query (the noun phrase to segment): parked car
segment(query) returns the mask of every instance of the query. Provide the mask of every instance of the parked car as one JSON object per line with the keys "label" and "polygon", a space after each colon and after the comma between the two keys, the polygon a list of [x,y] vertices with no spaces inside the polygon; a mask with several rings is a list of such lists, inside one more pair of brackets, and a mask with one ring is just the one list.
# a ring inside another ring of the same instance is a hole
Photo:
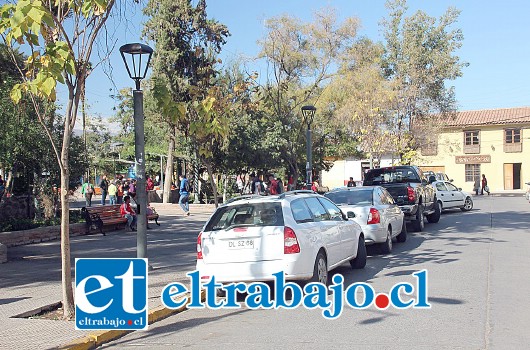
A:
{"label": "parked car", "polygon": [[430,176],[434,176],[437,181],[444,181],[453,182],[453,179],[449,179],[449,178],[447,175],[447,174],[439,172],[436,173],[432,171],[426,171],[425,170],[424,175],[428,180]]}
{"label": "parked car", "polygon": [[272,281],[274,273],[285,271],[287,280],[309,280],[317,282],[327,283],[328,271],[346,262],[350,262],[352,268],[363,268],[366,263],[366,250],[364,236],[360,226],[356,222],[348,220],[347,216],[333,203],[328,199],[311,191],[294,191],[275,196],[247,196],[239,197],[218,208],[210,218],[197,238],[197,268],[204,279],[213,276],[220,282]]}
{"label": "parked car", "polygon": [[527,185],[527,189],[525,194],[525,198],[530,202],[530,182],[526,182],[528,183],[524,183]]}
{"label": "parked car", "polygon": [[432,184],[436,191],[436,196],[441,206],[442,210],[454,208],[459,208],[463,211],[470,211],[473,207],[473,202],[472,197],[469,193],[463,192],[461,188],[457,188],[456,186],[451,183],[447,181],[436,181]]}
{"label": "parked car", "polygon": [[429,184],[436,180],[432,175],[428,181],[420,169],[415,166],[394,166],[384,168],[370,169],[365,172],[364,183],[365,186],[379,185],[383,187],[389,192],[396,203],[401,209],[405,215],[405,220],[411,223],[415,231],[422,231],[424,227],[424,215],[430,223],[435,223],[439,221],[441,212],[441,208],[437,200],[435,189]]}
{"label": "parked car", "polygon": [[383,253],[387,254],[392,251],[393,243],[393,238],[400,242],[405,242],[407,233],[403,213],[392,197],[383,187],[377,186],[371,186],[369,187],[356,187],[339,189],[326,193],[325,196],[333,201],[345,214],[352,211],[355,215],[351,220],[355,221],[360,225],[365,237],[365,241],[366,245],[377,244]]}

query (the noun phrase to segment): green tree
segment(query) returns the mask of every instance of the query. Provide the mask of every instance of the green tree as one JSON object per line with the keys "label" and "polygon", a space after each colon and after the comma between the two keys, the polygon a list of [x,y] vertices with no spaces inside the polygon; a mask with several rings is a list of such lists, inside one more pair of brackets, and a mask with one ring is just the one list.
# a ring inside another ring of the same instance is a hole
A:
{"label": "green tree", "polygon": [[319,104],[324,110],[329,112],[332,124],[346,132],[367,155],[371,159],[380,159],[383,154],[393,151],[394,129],[393,125],[392,110],[396,97],[396,90],[392,82],[385,78],[381,64],[381,60],[384,48],[381,44],[376,44],[367,38],[363,38],[356,43],[345,57],[339,72],[325,90]]}
{"label": "green tree", "polygon": [[[153,63],[154,94],[172,135],[169,143],[165,190],[170,188],[170,175],[172,171],[172,156],[175,145],[176,132],[179,130],[188,137],[195,149],[191,151],[204,160],[208,160],[211,152],[206,150],[210,140],[215,140],[222,136],[226,127],[222,116],[213,109],[216,99],[208,94],[214,93],[213,80],[217,73],[215,65],[218,61],[217,55],[229,34],[228,29],[222,24],[206,17],[206,0],[200,0],[194,5],[191,0],[150,0],[143,12],[150,17],[144,28],[144,36],[156,43],[156,48]],[[170,194],[165,192],[164,198],[165,202]],[[206,166],[211,170],[211,163]]]}
{"label": "green tree", "polygon": [[[265,59],[270,69],[266,78],[267,82],[261,85],[260,95],[263,101],[262,107],[272,120],[276,131],[281,132],[281,137],[274,136],[272,141],[280,151],[285,166],[296,178],[304,167],[305,160],[305,126],[301,116],[300,109],[304,104],[315,103],[322,92],[323,86],[334,74],[342,56],[354,42],[359,21],[354,18],[348,18],[341,23],[337,23],[336,14],[334,10],[321,10],[315,14],[314,22],[304,23],[296,18],[286,15],[270,19],[266,23],[267,34],[261,42],[261,50],[260,57]],[[313,125],[315,140],[319,140],[318,134],[325,139],[320,130],[323,126],[318,118]],[[315,158],[315,164],[323,164],[322,159]],[[320,150],[315,156],[324,154],[321,148],[314,148]]]}
{"label": "green tree", "polygon": [[[0,33],[7,47],[21,46],[29,54],[24,67],[18,67],[23,81],[12,88],[11,97],[16,104],[21,101],[23,93],[29,96],[39,121],[46,133],[53,148],[61,172],[61,241],[63,305],[65,318],[72,318],[74,314],[69,236],[69,210],[68,193],[71,174],[69,152],[81,95],[90,70],[94,68],[90,64],[95,44],[115,4],[115,0],[86,0],[78,1],[68,0],[60,1],[20,0],[15,4],[4,4],[0,10]],[[65,84],[68,96],[63,122],[64,127],[61,142],[56,142],[43,112],[39,99],[55,100],[57,83]]]}
{"label": "green tree", "polygon": [[389,17],[383,23],[385,34],[385,52],[383,56],[383,66],[385,70],[385,76],[396,83],[397,98],[394,112],[396,131],[398,138],[396,145],[399,153],[403,154],[414,147],[414,134],[431,134],[431,130],[423,130],[431,125],[436,125],[435,116],[447,116],[456,110],[456,103],[453,87],[448,86],[448,81],[462,76],[462,69],[466,66],[455,53],[462,46],[463,38],[462,30],[454,27],[461,11],[451,7],[438,19],[428,16],[424,11],[418,11],[410,17],[405,16],[407,9],[406,0],[395,0],[387,2]]}

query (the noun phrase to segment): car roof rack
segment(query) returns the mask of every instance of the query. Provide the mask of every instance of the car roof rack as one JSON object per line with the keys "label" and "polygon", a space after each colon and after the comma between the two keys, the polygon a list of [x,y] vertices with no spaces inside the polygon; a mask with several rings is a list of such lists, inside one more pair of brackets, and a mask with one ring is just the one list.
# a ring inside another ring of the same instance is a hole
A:
{"label": "car roof rack", "polygon": [[230,199],[224,203],[222,204],[225,205],[236,201],[248,199],[261,198],[265,197],[267,196],[252,194],[248,195],[244,195],[236,197]]}
{"label": "car roof rack", "polygon": [[288,191],[283,193],[279,195],[278,196],[279,199],[282,199],[289,195],[306,194],[317,194],[317,193],[311,190],[296,190],[292,191]]}

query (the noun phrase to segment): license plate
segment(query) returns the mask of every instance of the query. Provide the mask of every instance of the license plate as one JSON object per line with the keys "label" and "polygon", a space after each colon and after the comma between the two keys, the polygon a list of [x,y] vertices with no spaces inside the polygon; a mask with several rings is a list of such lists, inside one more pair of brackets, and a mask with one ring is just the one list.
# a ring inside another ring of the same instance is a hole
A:
{"label": "license plate", "polygon": [[254,247],[254,240],[248,239],[244,239],[246,240],[233,240],[228,242],[228,248],[231,249],[253,249]]}

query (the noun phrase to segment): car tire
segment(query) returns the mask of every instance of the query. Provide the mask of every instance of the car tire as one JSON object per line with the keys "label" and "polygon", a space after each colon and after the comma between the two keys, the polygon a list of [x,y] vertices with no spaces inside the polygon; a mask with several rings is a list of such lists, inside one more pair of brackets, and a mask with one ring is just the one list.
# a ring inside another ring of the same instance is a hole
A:
{"label": "car tire", "polygon": [[407,226],[404,218],[403,220],[402,229],[400,233],[396,238],[397,242],[402,243],[406,241],[407,237]]}
{"label": "car tire", "polygon": [[386,254],[390,254],[392,250],[392,232],[390,227],[388,227],[386,241],[382,243],[379,245],[381,253]]}
{"label": "car tire", "polygon": [[365,267],[367,258],[367,252],[364,237],[361,235],[359,238],[358,244],[357,255],[354,259],[350,260],[350,264],[352,269],[361,269]]}
{"label": "car tire", "polygon": [[423,231],[424,227],[423,207],[422,203],[421,205],[420,203],[418,206],[418,209],[416,213],[416,219],[412,221],[412,224],[414,231],[419,232]]}
{"label": "car tire", "polygon": [[323,251],[319,251],[315,260],[313,276],[309,282],[319,282],[325,284],[327,287],[328,283],[328,270],[327,261],[325,255]]}
{"label": "car tire", "polygon": [[464,212],[469,211],[473,209],[473,199],[472,201],[471,197],[467,196],[465,200],[464,206],[459,208],[461,209],[460,210]]}
{"label": "car tire", "polygon": [[429,223],[438,223],[440,219],[441,213],[441,207],[440,202],[435,199],[434,204],[434,213],[427,215],[427,219]]}

